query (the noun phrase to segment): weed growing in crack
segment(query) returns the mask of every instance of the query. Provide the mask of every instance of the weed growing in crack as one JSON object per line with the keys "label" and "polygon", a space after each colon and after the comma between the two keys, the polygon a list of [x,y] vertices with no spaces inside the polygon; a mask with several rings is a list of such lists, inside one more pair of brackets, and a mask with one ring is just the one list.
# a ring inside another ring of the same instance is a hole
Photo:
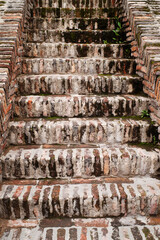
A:
{"label": "weed growing in crack", "polygon": [[141,113],[141,118],[150,117],[150,115],[148,111],[149,110],[143,110]]}
{"label": "weed growing in crack", "polygon": [[115,36],[113,38],[114,42],[118,44],[122,43],[123,41],[122,36],[123,28],[121,23],[118,17],[114,18],[116,19],[116,29],[114,30],[112,30]]}

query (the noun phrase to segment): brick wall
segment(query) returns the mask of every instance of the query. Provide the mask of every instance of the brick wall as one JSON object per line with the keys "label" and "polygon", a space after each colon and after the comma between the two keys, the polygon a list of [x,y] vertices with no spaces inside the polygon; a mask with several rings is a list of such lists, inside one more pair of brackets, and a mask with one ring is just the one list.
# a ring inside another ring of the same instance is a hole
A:
{"label": "brick wall", "polygon": [[21,60],[23,49],[22,45],[23,43],[23,32],[25,24],[25,20],[29,17],[30,13],[30,9],[32,6],[32,0],[5,0],[0,2],[0,154],[8,142],[6,141],[8,134],[8,123],[10,118],[12,114],[12,103],[17,90],[17,86],[16,79],[17,75],[21,73]]}
{"label": "brick wall", "polygon": [[[126,24],[127,30],[128,40],[132,41],[132,53],[137,59],[137,74],[143,78],[143,85],[144,83],[143,91],[147,94],[153,99],[152,103],[150,107],[151,115],[152,120],[156,122],[160,125],[160,0],[147,0],[149,1],[143,0],[121,0],[124,7],[125,12],[124,17],[124,21]],[[159,141],[160,139],[160,126],[159,128]]]}

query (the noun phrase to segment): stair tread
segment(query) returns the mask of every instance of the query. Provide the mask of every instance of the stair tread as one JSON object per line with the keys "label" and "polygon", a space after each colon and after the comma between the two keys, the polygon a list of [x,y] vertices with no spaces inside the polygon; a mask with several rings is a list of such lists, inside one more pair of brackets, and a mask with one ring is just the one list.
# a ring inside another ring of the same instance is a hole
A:
{"label": "stair tread", "polygon": [[76,32],[74,33],[79,32],[85,32],[83,33],[87,32],[91,33],[90,32],[96,33],[98,32],[102,33],[100,32],[105,32],[109,33],[113,31],[111,30],[98,30],[100,29],[94,30],[80,30],[82,29],[73,30],[75,29],[71,30],[66,30],[68,29],[64,30],[50,29],[49,30],[45,29],[38,29],[40,30],[36,29],[32,30],[33,29],[29,29],[28,32],[35,32],[33,33],[37,32],[35,33],[43,32],[47,32],[45,31],[50,32],[58,32],[62,33],[66,32],[69,33]]}
{"label": "stair tread", "polygon": [[[135,59],[125,58],[121,58],[119,59],[111,57],[110,58],[100,57],[101,58],[96,57],[90,58],[92,57],[82,57],[76,58],[78,57],[69,58],[65,57],[67,58],[59,57],[53,57],[52,59],[55,60],[53,59],[66,60],[71,60],[69,61],[75,60],[80,61],[91,60],[89,61],[96,60],[104,60],[108,61],[112,60],[117,61],[115,60],[119,61],[123,61],[127,60],[133,62],[137,61]],[[31,57],[23,57],[23,60],[28,60],[33,61],[38,60],[36,61],[41,60],[52,60],[50,59],[52,58],[44,57],[35,57],[37,58]]]}
{"label": "stair tread", "polygon": [[125,122],[130,122],[134,123],[139,122],[139,124],[142,123],[149,123],[148,119],[139,119],[137,120],[130,117],[122,118],[124,117],[120,116],[115,118],[113,117],[107,117],[109,118],[103,117],[94,117],[90,118],[86,117],[79,118],[73,117],[75,118],[62,118],[56,117],[52,119],[52,118],[33,118],[27,119],[29,118],[23,118],[23,120],[19,118],[15,119],[10,121],[10,125],[14,124],[14,122],[17,126],[20,122],[22,124],[26,124],[28,122],[34,122],[38,124],[38,122],[46,122],[50,123],[55,122],[70,122],[68,121],[74,122],[81,123],[86,121],[87,123],[91,122],[92,123],[99,123],[106,124],[108,122],[118,122],[116,123]]}
{"label": "stair tread", "polygon": [[93,47],[95,46],[104,47],[108,45],[109,46],[131,46],[131,44],[127,42],[125,43],[106,43],[108,44],[101,43],[103,44],[97,43],[92,43],[94,42],[90,43],[73,43],[57,42],[48,43],[44,42],[41,43],[37,42],[38,43],[34,42],[29,42],[25,44],[25,46],[32,45],[39,45],[44,46],[42,45],[50,46],[54,45],[56,46],[60,45],[69,46],[89,46]]}
{"label": "stair tread", "polygon": [[[12,190],[12,194],[16,192],[16,188],[19,186],[31,186],[34,190],[35,191],[36,190],[36,186],[43,186],[45,187],[50,186],[50,190],[54,188],[54,186],[63,186],[64,189],[66,185],[69,189],[73,189],[75,187],[73,186],[77,186],[81,189],[84,189],[85,186],[88,186],[88,189],[86,188],[87,191],[89,191],[90,187],[95,184],[101,186],[104,184],[109,186],[112,184],[114,184],[118,186],[120,184],[124,185],[124,187],[129,185],[133,187],[132,191],[136,194],[134,195],[140,196],[142,192],[142,190],[143,189],[139,188],[139,184],[146,192],[146,195],[151,196],[155,196],[155,195],[160,197],[160,184],[159,179],[148,177],[142,177],[144,178],[139,177],[135,178],[111,177],[106,178],[108,177],[101,178],[97,177],[96,179],[90,178],[85,179],[81,178],[74,178],[58,180],[56,179],[32,180],[8,180],[4,181],[1,187],[0,194],[0,198],[6,197],[5,193],[2,189],[8,190],[7,189],[8,186],[13,186]],[[106,196],[111,197],[111,192],[109,195],[109,189],[105,188],[107,189],[101,189],[99,193],[104,191],[105,193],[108,189],[108,194],[106,194]],[[126,191],[125,191],[128,196],[133,197],[132,193],[131,192],[126,189]],[[117,196],[120,200],[120,194],[117,194]],[[117,189],[117,193],[122,191]],[[71,192],[66,189],[66,194],[67,192]],[[113,195],[114,191],[112,191]],[[68,197],[70,196],[66,196],[66,198]]]}
{"label": "stair tread", "polygon": [[[35,152],[35,153],[40,151],[40,155],[43,152],[53,150],[58,151],[56,150],[64,151],[72,149],[74,151],[83,149],[83,151],[88,149],[91,150],[96,149],[100,150],[104,149],[114,151],[115,148],[115,151],[119,149],[121,151],[127,151],[134,150],[137,155],[139,151],[142,153],[146,153],[147,155],[153,152],[156,154],[159,154],[160,150],[160,149],[159,145],[152,146],[148,148],[144,145],[137,145],[131,144],[133,145],[123,144],[111,144],[113,145],[107,144],[100,144],[94,145],[90,144],[88,145],[86,144],[82,145],[76,144],[72,145],[65,145],[67,144],[61,145],[47,145],[43,144],[45,145],[34,145],[30,146],[30,145],[15,146],[11,146],[5,149],[5,150],[1,156],[2,159],[9,154],[14,153],[21,153],[26,151],[26,152],[31,150],[31,151]],[[136,152],[137,149],[138,152]],[[15,156],[10,156],[13,157]]]}
{"label": "stair tread", "polygon": [[[104,21],[110,19],[108,20],[112,19],[110,20],[115,20],[115,17],[107,17],[103,19],[101,19],[97,17],[90,18],[86,17],[83,18],[83,19],[79,17],[78,17],[74,19],[69,17],[65,18],[64,17],[54,18],[54,17],[52,18],[56,21],[57,19],[58,21],[63,19],[68,20],[73,20],[77,21],[82,20],[92,20],[90,21],[94,20],[98,20],[102,21],[100,20]],[[39,20],[40,19],[48,21],[48,19],[50,20],[49,21],[52,19],[46,18],[34,16],[30,18],[29,21],[32,20]]]}
{"label": "stair tread", "polygon": [[106,43],[108,44],[101,43],[103,44],[97,43],[93,43],[95,42],[89,43],[74,43],[58,42],[60,43],[56,42],[46,43],[47,42],[38,43],[40,42],[35,43],[37,42],[29,42],[25,44],[25,46],[34,45],[39,45],[44,46],[42,45],[51,46],[55,46],[53,45],[58,46],[60,45],[65,46],[86,46],[93,47],[97,46],[99,47],[114,46],[131,46],[131,44],[129,43]]}
{"label": "stair tread", "polygon": [[118,78],[137,79],[142,80],[142,78],[141,77],[137,75],[123,74],[78,74],[74,73],[70,74],[66,73],[67,74],[59,74],[61,73],[55,74],[57,73],[53,74],[45,74],[41,73],[43,74],[31,74],[28,76],[28,74],[22,74],[17,77],[18,79],[23,77],[37,77],[35,78],[39,77],[46,76],[52,77],[50,76],[57,77],[83,77],[87,76],[85,77],[102,78]]}
{"label": "stair tread", "polygon": [[115,99],[119,98],[135,100],[133,99],[141,99],[146,101],[150,101],[150,99],[146,96],[130,94],[111,94],[113,95],[107,94],[92,94],[88,95],[80,94],[68,94],[58,95],[50,94],[52,95],[47,94],[47,95],[40,94],[35,95],[29,94],[31,95],[23,95],[15,97],[18,99],[18,100],[24,98],[27,102],[28,98],[32,98],[33,100],[37,98],[41,97],[45,99],[46,98],[71,98],[75,97],[82,98],[106,98],[110,99],[115,98]]}

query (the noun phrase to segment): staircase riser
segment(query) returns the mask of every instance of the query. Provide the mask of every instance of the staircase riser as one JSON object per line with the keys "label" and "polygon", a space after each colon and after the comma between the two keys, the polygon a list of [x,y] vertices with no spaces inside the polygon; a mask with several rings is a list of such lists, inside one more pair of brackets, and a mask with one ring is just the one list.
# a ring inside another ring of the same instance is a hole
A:
{"label": "staircase riser", "polygon": [[122,77],[110,76],[77,76],[70,75],[62,76],[59,75],[55,76],[51,75],[47,76],[46,75],[38,76],[23,76],[23,75],[18,78],[18,87],[21,94],[44,94],[42,93],[49,94],[54,94],[52,95],[63,94],[102,94],[113,93],[117,94],[124,93],[124,94],[131,93],[138,93],[142,88],[142,82],[137,78]]}
{"label": "staircase riser", "polygon": [[116,6],[116,2],[118,2],[119,1],[111,0],[91,0],[93,1],[85,0],[86,1],[82,0],[77,1],[73,0],[72,1],[68,0],[62,1],[63,0],[57,1],[53,0],[49,0],[43,1],[39,0],[37,1],[36,2],[36,7],[42,7],[47,8],[51,7],[56,8],[68,8],[72,9],[79,8],[109,8],[114,7]]}
{"label": "staircase riser", "polygon": [[44,149],[31,149],[20,151],[19,152],[15,151],[9,152],[6,156],[2,157],[2,173],[4,179],[22,179],[63,178],[68,178],[72,177],[76,178],[80,177],[81,178],[98,177],[102,176],[109,177],[144,176],[149,174],[156,175],[158,168],[159,170],[160,164],[159,162],[160,158],[158,152],[148,152],[142,149],[134,148],[130,149],[126,148],[100,148],[93,148],[89,149],[61,149],[57,150],[51,149],[52,150]]}
{"label": "staircase riser", "polygon": [[[43,43],[41,42],[51,43],[55,42],[78,43],[97,43],[102,44],[105,42],[103,41],[108,41],[108,43],[114,43],[113,37],[114,39],[115,37],[115,35],[113,31],[108,31],[110,30],[104,31],[96,31],[98,30],[92,31],[77,31],[79,30],[69,31],[47,30],[28,30],[28,34],[26,36],[26,40],[29,42],[33,42],[37,43],[38,42]],[[125,36],[123,34],[124,38],[123,40],[125,40]]]}
{"label": "staircase riser", "polygon": [[[16,63],[21,58],[20,75],[16,81],[17,93],[12,100],[12,112],[8,127],[5,153],[0,158],[0,170],[3,180],[0,185],[0,238],[14,240],[46,239],[69,240],[116,240],[125,239],[148,240],[159,239],[160,193],[160,182],[157,178],[160,174],[160,150],[158,146],[158,125],[150,120],[148,111],[151,101],[148,97],[140,96],[142,85],[136,75],[136,60],[131,53],[131,47],[129,37],[131,33],[123,7],[124,0],[26,0],[33,9],[25,14],[24,33],[22,37],[24,46],[20,50]],[[19,22],[16,7],[12,7],[14,1],[7,1],[9,12],[5,12],[5,22],[0,28],[2,45],[0,49],[0,56],[9,67],[11,50],[14,45],[16,28],[10,13],[14,14]],[[13,27],[9,26],[9,34],[5,30],[9,21],[13,22]],[[6,48],[4,41],[10,38],[10,47]],[[155,224],[159,227],[151,227],[145,224]],[[23,16],[22,5],[18,11]],[[131,93],[126,96],[120,93]],[[152,34],[158,30],[157,26]],[[143,150],[142,146],[149,150]]]}
{"label": "staircase riser", "polygon": [[115,120],[105,121],[100,119],[98,120],[89,120],[83,121],[80,119],[72,120],[67,121],[49,121],[25,122],[10,122],[10,144],[18,145],[21,144],[72,144],[84,143],[88,144],[93,143],[97,144],[100,143],[108,144],[115,143],[140,142],[151,142],[152,140],[153,127],[151,127],[149,123],[142,121],[126,121],[122,120],[117,121]]}
{"label": "staircase riser", "polygon": [[44,30],[51,30],[55,29],[62,30],[112,30],[116,28],[116,20],[114,19],[68,19],[64,18],[62,19],[54,19],[48,18],[50,19],[43,18],[39,19],[35,18],[31,18],[29,22],[29,28],[32,29],[37,30],[35,29]]}
{"label": "staircase riser", "polygon": [[77,74],[129,74],[134,74],[136,69],[136,64],[134,60],[112,59],[113,60],[107,59],[103,60],[99,59],[67,59],[24,59],[23,62],[23,66],[22,73],[25,74]]}
{"label": "staircase riser", "polygon": [[36,17],[49,18],[97,18],[104,19],[110,17],[114,17],[118,15],[118,12],[120,12],[120,9],[114,8],[110,8],[88,9],[83,9],[75,8],[77,9],[59,8],[36,8],[32,10],[32,16]]}
{"label": "staircase riser", "polygon": [[[4,194],[0,199],[0,210],[2,218],[11,219],[19,218],[23,219],[28,218],[33,219],[37,217],[40,219],[51,217],[101,217],[127,215],[152,215],[160,213],[160,198],[156,192],[159,188],[158,185],[149,183],[142,186],[140,182],[137,184],[94,184],[68,185],[40,186],[42,185],[34,186],[9,186],[2,190]],[[147,193],[151,191],[155,193],[154,198],[152,194]]]}
{"label": "staircase riser", "polygon": [[96,96],[92,97],[78,96],[72,97],[66,96],[68,97],[61,96],[57,97],[47,96],[49,97],[37,96],[30,96],[28,97],[23,97],[15,99],[14,108],[14,116],[22,118],[29,117],[29,118],[34,117],[56,117],[54,116],[63,117],[100,117],[107,116],[105,117],[114,116],[137,116],[141,115],[142,111],[148,109],[150,103],[149,99],[141,97],[120,96],[106,97],[100,97]]}
{"label": "staircase riser", "polygon": [[31,44],[27,44],[24,50],[24,56],[27,57],[37,57],[44,58],[42,57],[49,58],[59,57],[66,58],[88,57],[93,58],[93,57],[98,58],[106,58],[110,57],[115,58],[128,58],[130,54],[130,46],[128,45],[117,45],[119,44],[111,45],[91,45],[83,44],[85,45],[75,44],[67,44],[59,43],[55,44],[51,43],[45,44],[33,44],[29,43]]}
{"label": "staircase riser", "polygon": [[[130,227],[126,226],[120,227],[109,227],[105,225],[103,228],[103,224],[101,227],[81,227],[77,226],[69,227],[51,227],[46,226],[46,228],[39,227],[39,226],[35,228],[27,228],[7,229],[2,237],[2,239],[6,239],[6,235],[10,237],[10,240],[19,240],[19,239],[23,240],[25,235],[25,240],[31,240],[33,236],[33,234],[35,234],[38,240],[42,235],[44,239],[51,240],[51,239],[56,240],[54,239],[63,240],[78,240],[82,239],[89,240],[93,239],[94,240],[104,240],[108,239],[111,240],[115,240],[115,236],[116,236],[118,240],[124,240],[126,236],[130,236],[132,240],[136,240],[145,239],[145,233],[147,232],[149,237],[150,236],[154,238],[151,239],[156,239],[159,235],[160,229],[160,225],[152,226],[149,225],[141,226],[134,225]],[[15,239],[15,235],[16,236],[18,237]],[[98,222],[99,220],[95,221]]]}

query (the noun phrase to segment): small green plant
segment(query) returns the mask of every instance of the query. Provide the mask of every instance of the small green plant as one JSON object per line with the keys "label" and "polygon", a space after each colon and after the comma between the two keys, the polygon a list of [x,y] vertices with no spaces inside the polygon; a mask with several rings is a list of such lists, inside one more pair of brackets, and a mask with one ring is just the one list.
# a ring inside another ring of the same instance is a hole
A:
{"label": "small green plant", "polygon": [[108,41],[106,40],[103,41],[104,44],[108,44]]}
{"label": "small green plant", "polygon": [[143,110],[141,113],[141,118],[150,117],[150,115],[148,111],[149,110]]}
{"label": "small green plant", "polygon": [[117,23],[118,27],[114,30],[113,31],[118,38],[120,35],[121,29],[122,31],[122,26],[120,22],[119,23],[119,19]]}
{"label": "small green plant", "polygon": [[157,140],[155,134],[152,139],[153,145],[157,145]]}
{"label": "small green plant", "polygon": [[150,121],[150,125],[152,126],[155,125],[155,121]]}
{"label": "small green plant", "polygon": [[122,37],[122,29],[123,31],[122,25],[119,19],[119,18],[116,17],[116,29],[114,30],[112,30],[115,35],[115,37],[113,37],[113,39],[115,42],[116,43],[122,43],[123,42]]}
{"label": "small green plant", "polygon": [[125,57],[130,58],[131,56],[131,50],[128,48],[127,47],[124,51],[124,53]]}

